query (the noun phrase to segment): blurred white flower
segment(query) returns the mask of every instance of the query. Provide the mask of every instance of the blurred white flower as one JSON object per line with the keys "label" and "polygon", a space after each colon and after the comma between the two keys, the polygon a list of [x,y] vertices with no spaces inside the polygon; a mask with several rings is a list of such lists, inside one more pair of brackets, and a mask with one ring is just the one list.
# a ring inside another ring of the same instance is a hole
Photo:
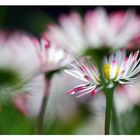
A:
{"label": "blurred white flower", "polygon": [[13,99],[15,106],[16,104],[16,106],[20,111],[22,113],[25,115],[30,116],[37,116],[40,110],[41,105],[45,90],[45,79],[43,74],[41,74],[32,79],[28,87],[28,89],[26,93],[21,95],[21,94],[16,96],[15,95]]}
{"label": "blurred white flower", "polygon": [[[102,67],[103,78],[104,77],[107,88],[110,88],[117,84],[117,83],[122,84],[132,84],[137,81],[138,81],[140,77],[139,78],[138,74],[140,71],[140,64],[139,66],[140,57],[137,61],[138,53],[139,55],[139,51],[135,52],[133,55],[132,51],[129,56],[130,57],[126,57],[125,51],[118,51],[114,54],[116,55],[112,54],[109,58],[110,59],[104,58],[103,64]],[[68,73],[84,82],[84,84],[78,86],[71,90],[66,93],[68,94],[80,94],[76,97],[80,97],[82,96],[90,93],[92,95],[99,92],[100,91],[104,88],[104,84],[101,79],[100,74],[98,70],[89,60],[84,59],[82,60],[78,60],[73,63],[72,63],[69,65],[73,67],[65,71]]]}
{"label": "blurred white flower", "polygon": [[[72,77],[64,73],[61,73],[54,76],[51,82],[51,85],[50,94],[48,98],[48,104],[47,104],[45,120],[47,120],[48,123],[46,124],[50,123],[56,119],[56,117],[59,118],[62,123],[68,123],[72,120],[79,115],[78,107],[77,102],[74,98],[69,97],[64,94],[64,93],[76,83],[77,83],[77,80],[70,79],[72,78]],[[24,94],[23,96],[16,96],[14,99],[14,103],[19,110],[25,115],[32,118],[37,116],[40,110],[41,105],[44,94],[45,88],[45,79],[43,73],[32,80],[32,82],[30,85],[30,90],[28,90],[28,94]],[[64,82],[66,81],[71,81],[69,82]],[[62,84],[57,84],[60,83]]]}
{"label": "blurred white flower", "polygon": [[140,82],[138,82],[132,85],[129,85],[119,86],[116,88],[114,96],[115,100],[114,100],[116,107],[117,111],[121,113],[126,111],[129,110],[133,109],[134,105],[136,105],[140,106],[140,94],[139,92]]}
{"label": "blurred white flower", "polygon": [[53,41],[51,42],[47,42],[49,41],[45,38],[47,37],[42,37],[41,42],[41,46],[40,50],[41,54],[44,58],[45,62],[44,60],[44,71],[49,71],[53,70],[58,69],[64,66],[69,62],[73,60],[73,58],[72,54],[68,53],[64,48],[57,46]]}
{"label": "blurred white flower", "polygon": [[80,16],[81,15],[76,12],[72,12],[68,15],[62,15],[59,19],[59,24],[61,25],[52,24],[48,26],[48,29],[44,34],[48,39],[49,40],[54,42],[57,46],[65,48],[65,49],[79,54],[82,50],[87,48],[89,47],[93,48],[108,47],[115,50],[123,47],[127,47],[132,40],[133,40],[137,37],[140,36],[140,18],[134,12],[130,10],[126,12],[119,11],[114,13],[108,14],[106,12],[103,8],[99,8],[93,11],[89,11],[85,14],[83,22]]}
{"label": "blurred white flower", "polygon": [[[60,69],[65,66],[68,62],[73,60],[73,58],[71,54],[66,52],[65,49],[61,48],[60,48],[51,42],[47,42],[49,41],[43,36],[41,39],[40,43],[36,40],[34,40],[37,47],[37,52],[39,53],[39,57],[41,57],[41,63],[40,72],[43,74],[38,75],[29,82],[26,92],[27,94],[20,96],[21,95],[14,97],[14,103],[21,112],[26,115],[30,116],[34,116],[36,117],[40,112],[44,98],[47,96],[47,101],[52,95],[52,89],[54,88],[51,88],[51,91],[49,90],[52,85],[53,78],[51,76],[51,81],[48,77],[44,77],[48,74],[48,76],[53,72],[55,73]],[[62,83],[63,80],[57,78],[57,83],[61,82],[61,84],[59,84],[59,87],[63,88],[64,84],[62,84],[63,82]],[[48,108],[48,104],[47,102],[47,106]],[[46,84],[47,82],[48,84],[48,85]]]}
{"label": "blurred white flower", "polygon": [[39,46],[35,43],[36,41],[34,38],[22,33],[10,33],[0,32],[0,95],[4,95],[6,96],[1,96],[1,98],[7,98],[6,95],[10,95],[15,94],[20,92],[21,94],[28,86],[28,84],[33,77],[39,73],[40,73],[41,70],[40,69],[41,66],[43,61],[43,57],[41,57],[41,53],[40,53],[38,48]]}

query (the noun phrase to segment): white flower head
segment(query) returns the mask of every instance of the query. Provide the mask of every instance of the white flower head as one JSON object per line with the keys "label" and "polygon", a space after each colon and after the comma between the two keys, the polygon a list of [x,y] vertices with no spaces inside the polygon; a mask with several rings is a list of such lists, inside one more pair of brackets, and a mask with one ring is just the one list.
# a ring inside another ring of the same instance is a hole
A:
{"label": "white flower head", "polygon": [[43,56],[45,61],[44,62],[44,71],[49,71],[53,70],[58,69],[68,64],[68,62],[72,61],[73,60],[73,56],[65,49],[60,46],[56,45],[53,41],[51,42],[46,39],[46,37],[42,37],[41,42],[41,49],[40,51],[42,55]]}
{"label": "white flower head", "polygon": [[6,33],[1,31],[0,34],[0,95],[6,95],[4,96],[0,96],[3,98],[8,98],[5,96],[15,94],[20,92],[24,92],[28,83],[36,74],[40,73],[40,67],[42,64],[43,57],[41,57],[41,53],[39,51],[38,46],[39,48],[38,44],[35,43],[37,40],[32,37],[28,36],[27,34],[21,33],[10,33],[6,32]]}
{"label": "white flower head", "polygon": [[[102,74],[105,80],[105,84],[107,88],[111,88],[117,84],[117,83],[122,84],[132,84],[137,81],[138,81],[140,77],[138,75],[140,71],[140,64],[139,66],[140,58],[138,59],[139,50],[133,54],[133,52],[130,53],[129,57],[126,57],[126,55],[125,51],[120,51],[120,50],[113,54],[108,58],[104,58],[103,64],[102,67]],[[68,73],[84,82],[83,84],[78,86],[71,90],[66,93],[68,94],[75,94],[75,93],[79,94],[78,97],[88,94],[95,95],[93,94],[97,93],[103,89],[104,87],[103,82],[102,84],[101,76],[98,70],[89,60],[84,58],[85,59],[80,60],[76,60],[74,63],[70,64],[71,66],[71,68],[67,70],[64,70]]]}
{"label": "white flower head", "polygon": [[48,26],[48,30],[44,33],[48,39],[52,41],[57,45],[62,47],[77,54],[81,53],[83,50],[89,47],[94,48],[108,47],[114,50],[125,47],[129,46],[128,45],[135,37],[140,36],[140,19],[134,12],[130,10],[125,12],[119,11],[114,13],[108,14],[106,12],[103,8],[96,8],[98,9],[92,11],[88,11],[85,15],[83,21],[80,15],[76,12],[72,12],[68,15],[62,15],[59,19],[59,25],[53,24]]}

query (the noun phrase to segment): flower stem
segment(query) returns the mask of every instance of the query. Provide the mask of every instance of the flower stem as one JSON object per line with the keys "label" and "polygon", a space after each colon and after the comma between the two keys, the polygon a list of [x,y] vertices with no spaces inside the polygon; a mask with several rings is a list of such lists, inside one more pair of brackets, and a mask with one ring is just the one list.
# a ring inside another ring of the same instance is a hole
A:
{"label": "flower stem", "polygon": [[112,114],[113,124],[113,128],[115,132],[115,134],[119,134],[119,120],[115,106],[114,102],[112,105]]}
{"label": "flower stem", "polygon": [[104,90],[106,98],[106,103],[105,118],[105,135],[109,135],[110,133],[110,129],[111,115],[112,109],[113,95],[114,88],[107,88]]}
{"label": "flower stem", "polygon": [[45,115],[46,109],[48,98],[49,93],[50,89],[50,78],[48,81],[46,78],[45,87],[45,91],[41,106],[37,119],[35,131],[35,134],[42,134],[43,124]]}

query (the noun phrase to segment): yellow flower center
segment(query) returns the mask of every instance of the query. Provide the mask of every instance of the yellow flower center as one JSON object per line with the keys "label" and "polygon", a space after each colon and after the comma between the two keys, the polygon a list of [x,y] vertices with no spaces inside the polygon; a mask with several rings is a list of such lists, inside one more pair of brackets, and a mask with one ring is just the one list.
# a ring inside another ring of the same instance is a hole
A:
{"label": "yellow flower center", "polygon": [[105,64],[102,69],[103,69],[103,73],[106,79],[109,80],[115,80],[117,77],[119,73],[120,69],[120,68],[117,64],[117,68],[115,76],[113,79],[110,79],[110,64]]}

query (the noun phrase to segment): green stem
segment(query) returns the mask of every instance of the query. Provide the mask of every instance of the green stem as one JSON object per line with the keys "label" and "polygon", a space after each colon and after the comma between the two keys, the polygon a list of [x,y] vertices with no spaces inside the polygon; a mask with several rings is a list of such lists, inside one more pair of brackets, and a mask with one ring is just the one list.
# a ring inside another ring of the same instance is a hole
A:
{"label": "green stem", "polygon": [[104,91],[106,98],[106,103],[105,118],[105,135],[109,135],[110,133],[110,129],[111,115],[112,109],[113,95],[114,88],[106,88]]}
{"label": "green stem", "polygon": [[116,104],[112,103],[112,114],[113,126],[116,134],[119,134],[119,120],[118,115],[116,110],[115,105]]}
{"label": "green stem", "polygon": [[42,134],[43,125],[46,109],[47,104],[50,88],[50,78],[48,81],[47,79],[45,85],[46,83],[45,87],[46,85],[45,89],[45,93],[43,98],[41,107],[37,118],[36,126],[35,130],[35,134]]}

